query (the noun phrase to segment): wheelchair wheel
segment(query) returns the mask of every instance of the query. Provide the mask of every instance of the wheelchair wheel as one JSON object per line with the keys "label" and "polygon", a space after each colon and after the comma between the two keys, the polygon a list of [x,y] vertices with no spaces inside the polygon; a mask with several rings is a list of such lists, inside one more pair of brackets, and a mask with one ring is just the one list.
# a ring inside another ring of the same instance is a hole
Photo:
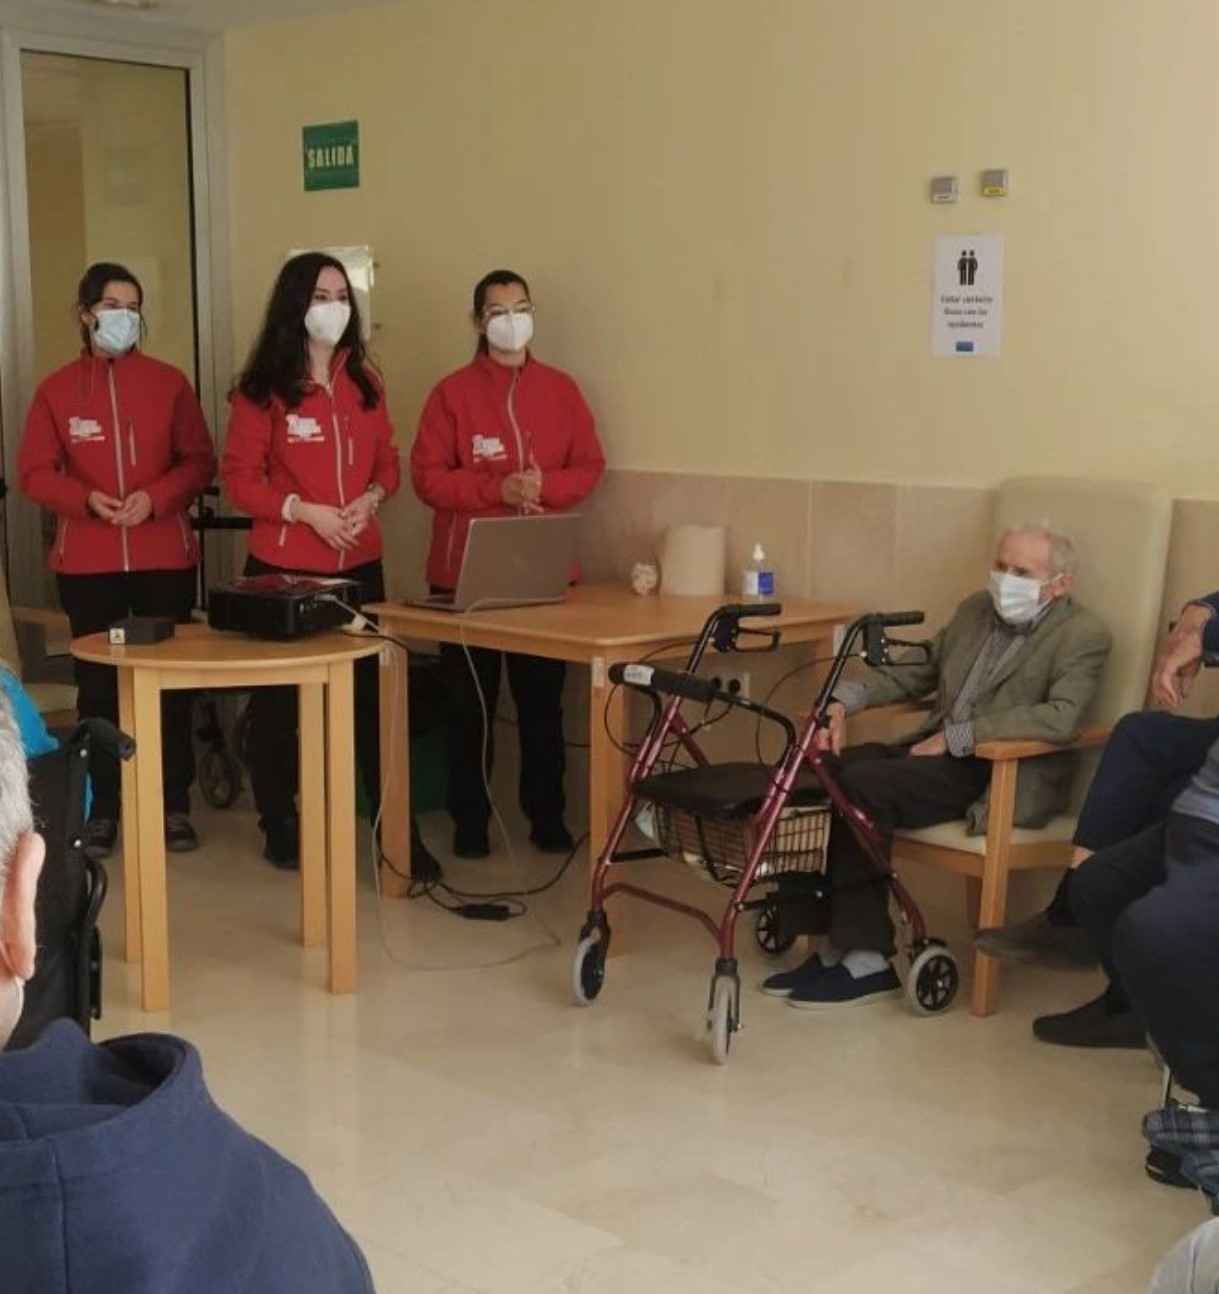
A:
{"label": "wheelchair wheel", "polygon": [[575,1005],[590,1006],[600,994],[604,981],[606,960],[604,942],[599,933],[592,933],[582,938],[578,943],[573,957],[571,986]]}
{"label": "wheelchair wheel", "polygon": [[200,791],[206,803],[214,809],[227,809],[236,801],[242,789],[242,775],[240,763],[231,752],[223,747],[211,746],[203,754],[198,764],[197,778]]}
{"label": "wheelchair wheel", "polygon": [[755,928],[755,937],[758,947],[764,952],[771,955],[780,955],[791,949],[796,941],[796,936],[783,934],[781,927],[780,910],[777,900],[769,898],[758,911]]}
{"label": "wheelchair wheel", "polygon": [[728,1059],[732,1036],[740,1027],[738,1011],[739,982],[732,977],[725,975],[715,975],[712,980],[707,1017],[708,1039],[713,1060],[718,1064],[725,1064]]}
{"label": "wheelchair wheel", "polygon": [[922,948],[913,959],[905,986],[907,998],[916,1014],[931,1015],[945,1011],[950,1007],[958,991],[960,979],[958,965],[952,952],[942,944],[931,943]]}

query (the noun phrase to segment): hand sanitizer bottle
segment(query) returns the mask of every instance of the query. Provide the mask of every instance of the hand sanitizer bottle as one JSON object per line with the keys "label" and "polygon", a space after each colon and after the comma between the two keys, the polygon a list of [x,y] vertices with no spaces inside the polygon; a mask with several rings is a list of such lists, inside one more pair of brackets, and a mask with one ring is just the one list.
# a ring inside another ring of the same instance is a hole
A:
{"label": "hand sanitizer bottle", "polygon": [[742,594],[746,599],[768,599],[773,597],[775,592],[775,584],[773,571],[769,569],[762,543],[755,543],[752,550],[750,560],[743,573]]}

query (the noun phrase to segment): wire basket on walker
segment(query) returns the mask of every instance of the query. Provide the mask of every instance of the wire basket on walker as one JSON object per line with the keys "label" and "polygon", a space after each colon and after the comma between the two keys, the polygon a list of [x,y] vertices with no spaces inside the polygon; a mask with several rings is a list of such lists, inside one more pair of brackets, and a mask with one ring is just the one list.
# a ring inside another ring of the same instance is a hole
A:
{"label": "wire basket on walker", "polygon": [[[706,1026],[713,1059],[725,1063],[733,1035],[741,1028],[740,979],[735,949],[736,923],[743,912],[757,912],[756,940],[765,952],[785,952],[800,934],[823,931],[835,888],[824,867],[830,830],[852,830],[872,865],[873,876],[851,885],[883,886],[892,894],[907,936],[910,964],[905,987],[912,1008],[922,1014],[938,1013],[951,1005],[960,982],[956,960],[943,942],[928,937],[920,909],[892,870],[887,842],[870,819],[847,799],[836,777],[835,764],[818,745],[817,732],[827,724],[826,710],[847,661],[857,655],[871,666],[890,665],[890,646],[922,647],[888,637],[886,628],[922,623],[922,612],[870,613],[848,625],[808,719],[799,730],[787,715],[695,674],[710,646],[721,652],[774,651],[780,643],[780,631],[746,627],[742,621],[781,614],[778,603],[729,604],[711,613],[680,673],[641,663],[611,667],[611,680],[642,692],[651,702],[653,715],[631,765],[627,794],[592,875],[590,904],[571,967],[575,1003],[589,1006],[603,990],[611,932],[605,901],[614,894],[638,898],[699,921],[719,947],[708,995]],[[681,706],[687,701],[743,710],[780,729],[784,749],[776,762],[711,762],[695,740],[699,724],[688,723]],[[721,915],[610,874],[631,863],[660,857],[676,859],[732,892]],[[636,819],[655,838],[655,847],[623,849],[623,835]],[[741,645],[741,637],[764,640],[762,646]]]}

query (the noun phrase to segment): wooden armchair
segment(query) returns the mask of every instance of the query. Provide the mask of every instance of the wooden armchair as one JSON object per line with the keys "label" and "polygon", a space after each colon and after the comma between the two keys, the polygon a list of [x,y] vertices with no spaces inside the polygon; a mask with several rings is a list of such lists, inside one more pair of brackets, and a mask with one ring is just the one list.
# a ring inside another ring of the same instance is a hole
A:
{"label": "wooden armchair", "polygon": [[[1172,516],[1172,501],[1166,489],[1142,484],[1051,478],[1020,478],[1007,481],[998,489],[994,517],[996,534],[1015,522],[1050,519],[1074,538],[1079,559],[1074,595],[1108,625],[1115,643],[1091,716],[1095,723],[1068,747],[1028,741],[998,741],[977,746],[976,755],[993,762],[988,801],[988,830],[985,836],[968,836],[963,820],[896,834],[893,844],[894,861],[911,860],[954,872],[966,878],[969,919],[974,927],[1002,926],[1006,918],[1009,878],[1016,871],[1065,868],[1070,860],[1076,817],[1065,813],[1039,829],[1014,828],[1012,818],[1019,761],[1066,749],[1095,750],[1104,744],[1113,723],[1123,714],[1143,707],[1148,675],[1159,632],[1164,578]],[[997,960],[975,952],[971,1012],[982,1017],[995,1011],[1000,964]],[[1074,808],[1083,800],[1093,765],[1088,759],[1076,786]]]}
{"label": "wooden armchair", "polygon": [[[28,625],[47,633],[67,634],[69,622],[63,612],[49,609],[17,607],[9,604],[5,573],[0,569],[0,656],[21,677],[22,671],[16,624]],[[31,682],[23,680],[25,687],[49,726],[67,726],[76,721],[76,689],[74,685],[51,682]]]}

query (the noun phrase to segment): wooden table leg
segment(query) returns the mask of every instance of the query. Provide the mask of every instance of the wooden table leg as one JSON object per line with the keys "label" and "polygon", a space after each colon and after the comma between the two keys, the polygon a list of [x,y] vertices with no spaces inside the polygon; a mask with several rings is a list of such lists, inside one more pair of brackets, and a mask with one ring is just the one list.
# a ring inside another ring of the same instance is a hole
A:
{"label": "wooden table leg", "polygon": [[137,794],[137,813],[124,812],[137,834],[142,960],[142,1008],[146,1011],[163,1011],[169,1008],[168,922],[166,888],[166,861],[164,841],[161,719],[161,678],[156,670],[145,668],[133,671],[133,735],[139,745],[134,759]]}
{"label": "wooden table leg", "polygon": [[349,994],[355,992],[357,980],[356,933],[354,738],[353,715],[353,668],[351,660],[329,664],[326,694],[326,739],[327,763],[326,792],[329,912],[329,991],[334,994]]}
{"label": "wooden table leg", "polygon": [[298,727],[300,784],[301,943],[308,948],[325,946],[327,937],[326,892],[326,858],[327,848],[325,810],[326,790],[324,688],[323,683],[302,683],[299,687],[299,718]]}
{"label": "wooden table leg", "polygon": [[[139,818],[139,800],[135,759],[120,762],[122,812],[124,821],[121,839],[124,886],[124,919],[125,925],[124,956],[127,963],[140,963],[142,956],[140,917],[140,896],[139,835],[137,825]],[[119,668],[118,673],[118,720],[120,729],[129,736],[135,736],[133,670]]]}
{"label": "wooden table leg", "polygon": [[382,647],[379,670],[380,750],[382,788],[380,829],[382,854],[387,861],[380,868],[381,894],[388,898],[404,898],[408,893],[411,855],[410,833],[409,655],[408,651]]}

